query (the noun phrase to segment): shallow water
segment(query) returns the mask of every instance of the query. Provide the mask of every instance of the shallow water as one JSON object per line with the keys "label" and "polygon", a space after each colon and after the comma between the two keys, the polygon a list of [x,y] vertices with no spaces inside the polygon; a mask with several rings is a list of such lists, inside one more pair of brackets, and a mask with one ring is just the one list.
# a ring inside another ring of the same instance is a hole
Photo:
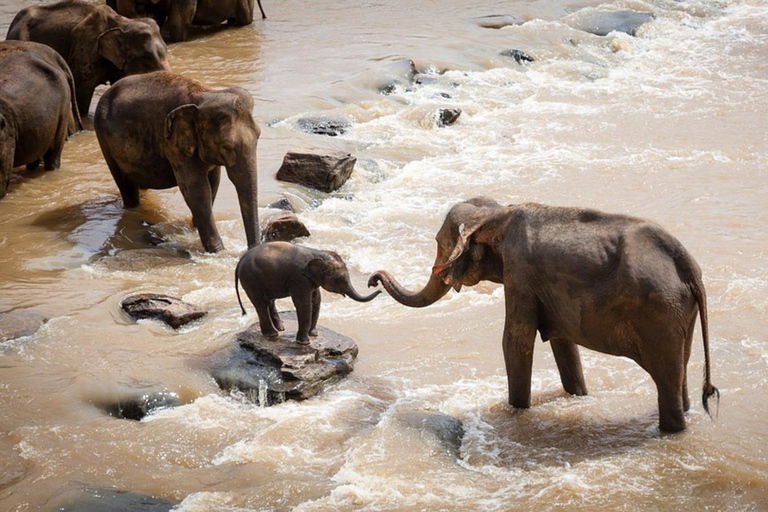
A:
{"label": "shallow water", "polygon": [[[125,212],[91,130],[75,135],[66,145],[60,171],[19,174],[0,207],[0,311],[27,307],[52,318],[36,335],[0,345],[0,510],[45,510],[76,485],[130,490],[177,501],[185,511],[260,510],[591,510],[768,509],[768,458],[764,437],[768,408],[768,188],[764,185],[768,151],[768,4],[761,0],[495,2],[342,0],[328,4],[264,1],[268,19],[240,29],[198,31],[192,41],[169,46],[172,69],[215,86],[240,85],[253,94],[262,135],[259,146],[260,205],[288,196],[312,233],[306,244],[337,251],[346,259],[360,290],[370,272],[384,267],[413,289],[425,283],[434,258],[434,236],[451,204],[484,194],[506,203],[529,201],[591,207],[654,219],[680,239],[700,263],[708,290],[713,381],[723,393],[714,422],[699,404],[703,353],[698,329],[690,364],[692,405],[685,434],[664,437],[657,430],[656,390],[646,373],[630,361],[581,350],[590,396],[576,399],[563,393],[549,347],[536,344],[532,409],[519,413],[508,408],[501,350],[503,288],[487,283],[453,293],[425,310],[406,309],[385,296],[363,305],[325,293],[321,324],[358,340],[360,355],[351,377],[315,399],[263,409],[220,392],[205,370],[205,360],[256,318],[241,317],[232,286],[232,270],[246,245],[233,186],[225,178],[214,210],[227,251],[205,255],[178,190],[146,192],[139,209]],[[339,193],[330,197],[273,180],[287,149],[303,146],[345,149],[359,157],[355,173]],[[155,323],[131,323],[118,310],[120,299],[137,290],[173,294],[211,310],[206,320],[174,332]],[[148,384],[178,392],[185,405],[134,422],[110,418],[92,404]],[[615,33],[600,38],[575,29],[579,17],[593,8],[651,10],[657,17],[634,36]],[[459,418],[466,429],[458,461],[432,440],[398,420],[400,412],[436,411]],[[298,118],[319,114],[349,119],[353,129],[336,139],[299,132]],[[428,83],[382,95],[378,89],[395,79],[403,59],[413,59]],[[471,18],[495,14],[511,14],[530,22],[497,30],[481,28]],[[456,125],[438,129],[434,112],[442,107],[463,109]],[[20,7],[34,2],[0,0],[0,34]],[[523,50],[537,60],[521,66],[500,51]]]}

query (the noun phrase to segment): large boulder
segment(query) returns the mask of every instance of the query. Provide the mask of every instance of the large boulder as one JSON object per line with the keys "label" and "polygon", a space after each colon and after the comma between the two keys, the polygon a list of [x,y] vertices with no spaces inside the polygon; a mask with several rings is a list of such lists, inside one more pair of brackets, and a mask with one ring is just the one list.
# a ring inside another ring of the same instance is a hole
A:
{"label": "large boulder", "polygon": [[174,297],[151,293],[143,293],[126,297],[120,304],[122,309],[135,320],[144,319],[152,319],[161,321],[176,329],[206,315],[207,311]]}
{"label": "large boulder", "polygon": [[294,149],[287,153],[280,168],[277,173],[276,178],[281,181],[295,183],[326,192],[330,193],[341,187],[351,176],[356,160],[353,155],[341,151],[310,149]]}
{"label": "large boulder", "polygon": [[294,316],[290,317],[282,313],[282,317],[287,330],[274,340],[262,336],[257,322],[236,335],[235,343],[214,355],[211,364],[211,374],[221,388],[228,391],[234,390],[242,392],[248,399],[262,406],[274,405],[288,399],[303,400],[320,393],[325,387],[340,380],[352,371],[358,348],[353,340],[324,327],[318,327],[318,337],[311,338],[309,345],[300,345],[294,340],[298,326]]}
{"label": "large boulder", "polygon": [[26,310],[19,310],[0,313],[0,342],[8,341],[25,336],[29,336],[35,333],[48,319],[41,314]]}
{"label": "large boulder", "polygon": [[310,232],[294,213],[287,211],[281,211],[281,212],[268,218],[265,223],[265,227],[262,230],[262,237],[265,242],[278,241],[284,241],[289,242],[297,238],[310,236]]}
{"label": "large boulder", "polygon": [[600,36],[605,36],[612,32],[622,32],[632,36],[635,36],[638,29],[646,23],[655,19],[655,15],[651,12],[644,12],[631,10],[613,11],[604,11],[589,9],[584,9],[568,16],[562,20],[570,27]]}
{"label": "large boulder", "polygon": [[445,414],[433,412],[405,410],[407,411],[399,411],[396,415],[397,420],[403,425],[409,428],[419,430],[422,436],[430,442],[444,449],[451,455],[457,458],[460,458],[460,450],[465,431],[460,420]]}
{"label": "large boulder", "polygon": [[165,389],[143,388],[144,389],[126,390],[120,393],[118,397],[111,401],[103,400],[97,400],[93,403],[98,407],[106,412],[110,416],[121,419],[140,420],[149,414],[164,409],[174,407],[180,405],[180,398],[178,394]]}

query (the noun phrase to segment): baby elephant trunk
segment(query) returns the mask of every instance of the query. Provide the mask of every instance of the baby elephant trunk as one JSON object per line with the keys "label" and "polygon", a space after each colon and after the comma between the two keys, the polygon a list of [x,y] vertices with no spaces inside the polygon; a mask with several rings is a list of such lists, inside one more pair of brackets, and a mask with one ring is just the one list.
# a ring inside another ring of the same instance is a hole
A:
{"label": "baby elephant trunk", "polygon": [[377,290],[369,295],[365,296],[360,295],[350,284],[349,286],[344,292],[345,295],[358,302],[368,302],[372,300],[381,293],[381,290]]}

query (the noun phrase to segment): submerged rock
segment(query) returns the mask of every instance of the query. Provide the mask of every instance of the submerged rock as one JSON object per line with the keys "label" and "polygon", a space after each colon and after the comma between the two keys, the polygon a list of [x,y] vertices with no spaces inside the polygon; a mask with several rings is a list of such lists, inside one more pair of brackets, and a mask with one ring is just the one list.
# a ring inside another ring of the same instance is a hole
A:
{"label": "submerged rock", "polygon": [[389,75],[384,85],[379,86],[379,92],[384,95],[389,95],[395,92],[398,87],[408,87],[414,83],[414,78],[418,72],[414,61],[410,59],[407,59],[390,64],[388,69],[384,71],[384,74]]}
{"label": "submerged rock", "polygon": [[265,228],[262,230],[263,236],[263,241],[267,242],[276,241],[284,241],[289,242],[297,238],[310,236],[310,232],[293,212],[283,211],[267,219]]}
{"label": "submerged rock", "polygon": [[605,36],[612,32],[622,32],[632,36],[635,36],[638,29],[646,23],[655,19],[655,15],[651,12],[645,12],[629,10],[617,11],[608,11],[586,10],[587,9],[577,12],[567,17],[564,21],[570,26],[576,29],[600,36]]}
{"label": "submerged rock", "polygon": [[235,390],[240,391],[253,402],[263,406],[270,406],[288,399],[303,400],[320,393],[325,387],[338,381],[346,375],[352,372],[354,360],[359,352],[354,340],[323,327],[318,327],[319,335],[311,340],[309,345],[301,345],[294,341],[298,325],[295,318],[281,314],[287,330],[276,339],[268,339],[262,336],[257,323],[237,335],[234,347],[228,347],[214,356],[210,373],[224,391]]}
{"label": "submerged rock", "polygon": [[442,109],[438,110],[437,115],[437,125],[440,127],[444,127],[449,126],[455,123],[458,119],[462,112],[462,110],[458,108],[452,109]]}
{"label": "submerged rock", "polygon": [[295,213],[295,208],[287,198],[284,197],[266,206],[269,208],[279,210],[287,211]]}
{"label": "submerged rock", "polygon": [[50,510],[66,512],[167,512],[172,510],[178,503],[133,492],[111,489],[82,487],[65,493],[56,500],[56,506]]}
{"label": "submerged rock", "polygon": [[460,458],[460,449],[465,432],[461,421],[451,416],[445,414],[439,413],[420,411],[399,411],[396,416],[397,420],[402,424],[408,427],[421,431],[422,435],[430,439],[434,442],[446,449],[448,453],[457,458]]}
{"label": "submerged rock", "polygon": [[518,64],[522,64],[524,62],[533,62],[536,60],[524,52],[516,49],[511,50],[505,50],[500,53],[501,56],[513,58]]}
{"label": "submerged rock", "polygon": [[145,389],[144,391],[138,390],[134,393],[127,393],[122,395],[115,401],[110,403],[106,402],[97,402],[96,405],[103,410],[110,416],[121,419],[127,419],[139,421],[147,415],[162,409],[174,407],[180,405],[180,399],[178,394],[165,389],[157,390]]}
{"label": "submerged rock", "polygon": [[294,149],[287,153],[280,168],[277,173],[276,178],[281,181],[295,183],[330,193],[341,187],[350,177],[354,168],[356,158],[350,154],[341,151],[308,149]]}
{"label": "submerged rock", "polygon": [[498,29],[508,26],[517,25],[522,25],[525,21],[513,15],[491,15],[475,18],[473,18],[473,22],[483,28]]}
{"label": "submerged rock", "polygon": [[347,132],[352,125],[347,119],[339,118],[307,117],[299,119],[297,123],[300,129],[307,133],[320,135],[333,136],[341,135]]}
{"label": "submerged rock", "polygon": [[18,310],[0,313],[0,342],[10,341],[14,339],[34,334],[48,320],[44,315],[27,310]]}
{"label": "submerged rock", "polygon": [[175,329],[200,318],[206,315],[207,311],[174,297],[150,293],[143,293],[124,298],[120,305],[125,312],[135,320],[144,319],[153,319],[162,321]]}

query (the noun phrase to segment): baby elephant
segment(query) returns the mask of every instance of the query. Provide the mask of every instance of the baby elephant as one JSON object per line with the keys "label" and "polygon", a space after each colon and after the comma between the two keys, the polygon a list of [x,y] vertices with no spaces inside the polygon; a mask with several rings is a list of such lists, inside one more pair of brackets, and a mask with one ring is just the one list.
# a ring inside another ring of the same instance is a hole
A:
{"label": "baby elephant", "polygon": [[309,336],[317,336],[317,324],[321,301],[320,286],[328,291],[347,296],[358,302],[367,302],[376,297],[381,291],[377,291],[367,296],[362,296],[355,290],[350,282],[347,268],[340,256],[333,252],[313,249],[284,242],[269,242],[254,247],[247,251],[240,260],[235,271],[236,292],[243,314],[246,314],[238,291],[238,280],[242,280],[243,287],[257,312],[262,334],[267,337],[275,337],[285,329],[275,307],[275,299],[291,296],[297,313],[298,322],[297,343],[309,344]]}

